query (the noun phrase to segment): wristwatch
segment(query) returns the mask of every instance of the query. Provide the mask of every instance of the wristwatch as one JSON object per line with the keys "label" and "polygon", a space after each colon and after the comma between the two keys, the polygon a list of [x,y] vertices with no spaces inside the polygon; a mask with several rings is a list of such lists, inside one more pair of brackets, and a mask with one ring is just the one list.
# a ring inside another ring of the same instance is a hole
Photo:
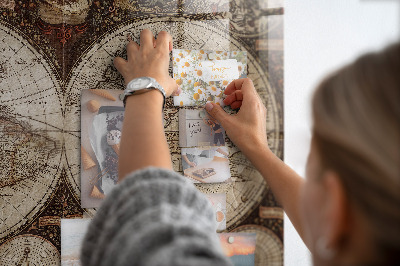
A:
{"label": "wristwatch", "polygon": [[125,88],[124,93],[120,94],[119,98],[123,101],[125,107],[127,97],[135,94],[139,94],[155,89],[160,91],[163,96],[163,107],[162,105],[163,109],[164,107],[166,95],[165,91],[163,88],[154,78],[150,77],[140,77],[130,81],[127,85],[126,90]]}

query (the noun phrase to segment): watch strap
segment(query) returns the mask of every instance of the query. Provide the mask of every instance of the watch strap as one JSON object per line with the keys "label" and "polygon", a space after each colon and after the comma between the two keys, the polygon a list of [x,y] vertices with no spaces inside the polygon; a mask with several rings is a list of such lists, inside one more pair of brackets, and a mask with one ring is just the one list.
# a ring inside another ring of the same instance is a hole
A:
{"label": "watch strap", "polygon": [[166,98],[166,93],[164,89],[154,78],[148,77],[147,77],[151,82],[148,87],[145,87],[139,90],[129,90],[130,86],[131,83],[135,82],[136,79],[131,80],[127,85],[126,89],[125,89],[124,93],[120,94],[120,100],[122,100],[125,108],[126,102],[126,98],[129,96],[133,95],[139,91],[142,93],[147,90],[149,91],[154,89],[160,91],[160,92],[163,96],[163,102],[162,109],[164,109]]}

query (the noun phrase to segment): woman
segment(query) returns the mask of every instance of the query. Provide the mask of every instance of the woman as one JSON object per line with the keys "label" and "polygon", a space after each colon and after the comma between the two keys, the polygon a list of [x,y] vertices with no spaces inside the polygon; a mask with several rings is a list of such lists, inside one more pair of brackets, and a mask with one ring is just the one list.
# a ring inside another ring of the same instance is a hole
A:
{"label": "woman", "polygon": [[211,119],[208,119],[206,120],[203,118],[204,123],[209,126],[211,130],[211,135],[214,131],[214,140],[213,145],[216,146],[217,146],[219,142],[219,146],[221,146],[225,145],[224,135],[223,134],[223,130],[221,126],[218,122]]}
{"label": "woman", "polygon": [[[369,54],[335,73],[322,82],[315,93],[313,101],[313,138],[307,168],[307,180],[303,180],[268,149],[266,133],[266,111],[250,79],[235,80],[226,88],[224,104],[241,107],[236,116],[227,115],[219,105],[207,102],[206,109],[223,127],[228,135],[260,172],[266,180],[301,236],[311,251],[316,265],[400,265],[400,175],[399,162],[400,78],[400,45],[396,44],[377,54]],[[153,91],[128,97],[120,150],[119,175],[123,181],[106,199],[93,221],[83,244],[82,261],[85,265],[229,265],[229,261],[223,256],[216,237],[213,211],[206,199],[181,176],[171,171],[171,160],[163,130],[161,109],[163,100],[161,92]],[[152,76],[165,88],[167,96],[176,92],[176,84],[168,75],[168,52],[172,49],[171,38],[166,32],[160,32],[156,40],[150,31],[146,30],[141,33],[140,46],[131,41],[127,46],[128,61],[117,57],[114,63],[127,82],[141,76]]]}

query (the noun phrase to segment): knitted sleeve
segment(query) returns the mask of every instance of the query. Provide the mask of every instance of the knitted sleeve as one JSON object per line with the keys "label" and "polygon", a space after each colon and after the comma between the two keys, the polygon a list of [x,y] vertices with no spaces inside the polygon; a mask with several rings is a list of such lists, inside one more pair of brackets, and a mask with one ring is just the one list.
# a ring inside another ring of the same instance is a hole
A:
{"label": "knitted sleeve", "polygon": [[81,258],[83,265],[114,265],[118,266],[129,265],[191,266],[230,265],[229,261],[223,254],[216,233],[214,212],[208,200],[189,182],[182,176],[172,171],[155,168],[147,168],[132,173],[127,177],[107,196],[90,225],[82,245]]}

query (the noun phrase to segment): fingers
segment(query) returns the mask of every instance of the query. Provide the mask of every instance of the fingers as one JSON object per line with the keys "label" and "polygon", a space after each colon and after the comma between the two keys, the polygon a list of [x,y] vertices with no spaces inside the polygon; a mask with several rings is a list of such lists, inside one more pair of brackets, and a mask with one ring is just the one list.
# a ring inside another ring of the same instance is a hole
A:
{"label": "fingers", "polygon": [[139,50],[139,45],[135,42],[131,40],[130,40],[127,46],[127,51],[128,59],[136,52]]}
{"label": "fingers", "polygon": [[234,110],[240,108],[242,105],[242,101],[237,101],[231,104],[231,108]]}
{"label": "fingers", "polygon": [[225,95],[229,95],[235,91],[235,90],[239,90],[241,88],[243,81],[243,79],[235,79],[237,80],[233,80],[230,84],[229,83],[224,92]]}
{"label": "fingers", "polygon": [[172,47],[172,38],[170,34],[165,31],[162,31],[158,33],[156,41],[156,48],[161,50],[162,51],[169,52]]}
{"label": "fingers", "polygon": [[242,94],[253,93],[257,93],[254,87],[252,80],[248,78],[245,78],[241,79],[233,80],[227,87],[224,92],[226,95],[230,95],[231,94],[235,91],[238,90],[240,90],[244,93]]}
{"label": "fingers", "polygon": [[132,41],[131,37],[129,35],[128,37],[129,43],[127,47],[132,46],[131,50],[134,51],[137,49],[147,50],[151,48],[157,48],[163,51],[169,52],[173,50],[172,38],[170,34],[168,32],[164,31],[159,32],[156,40],[152,32],[148,29],[144,29],[140,34],[140,45],[139,45]]}
{"label": "fingers", "polygon": [[261,101],[261,100],[253,84],[252,80],[248,78],[243,78],[245,79],[240,79],[232,81],[226,88],[224,93],[227,95],[224,101],[225,105],[231,105],[231,108],[234,109],[240,108],[242,104],[250,104],[255,103]]}
{"label": "fingers", "polygon": [[232,110],[233,109],[236,109],[240,107],[243,99],[243,94],[241,90],[236,90],[231,94],[226,97],[223,101],[225,105],[231,105]]}
{"label": "fingers", "polygon": [[180,86],[178,86],[176,91],[173,93],[172,92],[172,96],[179,96],[182,91],[182,90]]}
{"label": "fingers", "polygon": [[163,86],[164,88],[166,93],[166,97],[173,96],[178,96],[182,91],[180,87],[180,86],[177,85],[174,79],[168,76],[164,84],[163,82]]}
{"label": "fingers", "polygon": [[180,87],[180,86],[177,85],[175,81],[171,78],[170,79],[174,82],[171,82],[170,88],[173,88],[171,93],[167,96],[173,95],[175,96],[176,94],[176,96],[180,94],[182,91]]}
{"label": "fingers", "polygon": [[144,29],[140,34],[140,49],[149,49],[154,48],[154,37],[152,32],[148,29]]}
{"label": "fingers", "polygon": [[122,74],[123,74],[125,65],[127,64],[127,61],[124,59],[120,57],[116,57],[114,60],[114,65],[118,71]]}
{"label": "fingers", "polygon": [[172,45],[172,38],[170,34],[168,32],[164,31],[159,32],[156,40],[152,32],[148,29],[144,29],[140,34],[140,49],[148,49],[151,47],[160,49],[160,50],[168,52],[172,50],[173,46]]}
{"label": "fingers", "polygon": [[206,111],[215,119],[221,124],[223,128],[227,129],[226,126],[226,124],[229,120],[231,118],[230,115],[225,112],[220,105],[215,104],[217,103],[208,102],[205,106]]}

